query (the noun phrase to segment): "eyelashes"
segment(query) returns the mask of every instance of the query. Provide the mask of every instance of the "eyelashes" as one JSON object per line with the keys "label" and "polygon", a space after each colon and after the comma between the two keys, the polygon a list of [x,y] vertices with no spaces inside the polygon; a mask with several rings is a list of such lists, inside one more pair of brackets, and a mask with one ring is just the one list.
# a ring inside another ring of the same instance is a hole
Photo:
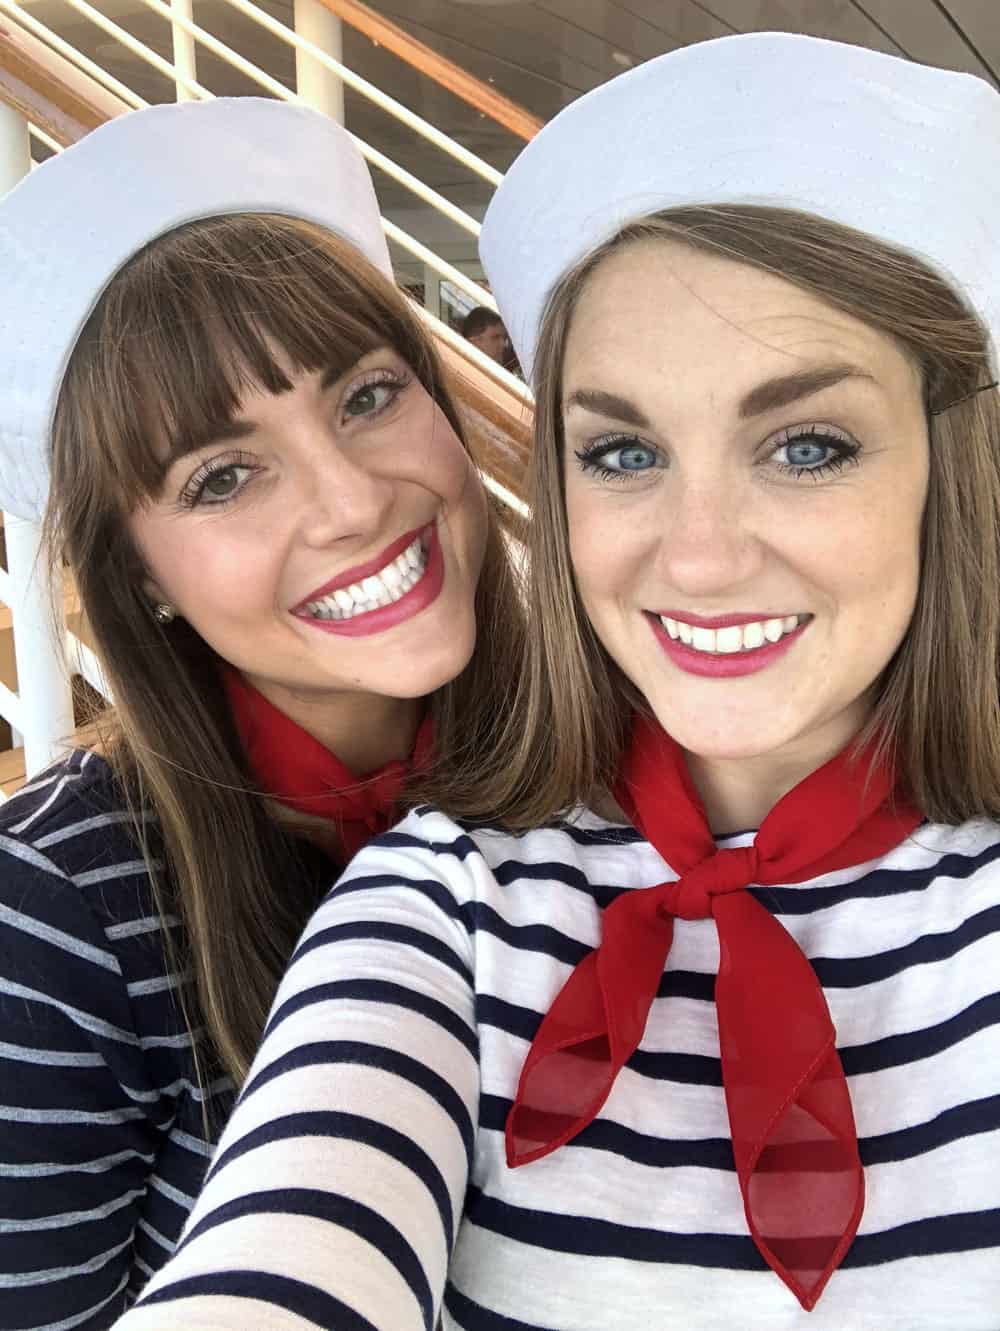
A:
{"label": "eyelashes", "polygon": [[[245,486],[250,475],[258,470],[250,454],[237,450],[206,462],[193,473],[179,495],[179,504],[185,508],[193,508],[201,505],[218,507],[231,501]],[[229,475],[235,477],[238,472],[248,472],[248,477],[238,488],[213,494],[210,487],[221,482]]]}
{"label": "eyelashes", "polygon": [[[216,456],[199,466],[186,483],[178,496],[179,507],[190,509],[201,507],[222,507],[242,495],[254,476],[263,470],[253,455],[241,450],[233,450]],[[361,420],[372,420],[390,408],[413,381],[412,376],[393,369],[383,368],[366,372],[349,386],[338,407],[339,427]]]}
{"label": "eyelashes", "polygon": [[[860,444],[830,427],[813,424],[805,427],[790,427],[768,440],[767,458],[771,460],[781,475],[797,480],[808,477],[815,482],[835,476],[849,466],[858,464],[862,450]],[[601,480],[622,483],[668,466],[668,461],[657,447],[632,434],[602,435],[585,447],[574,451],[582,472],[596,475]]]}

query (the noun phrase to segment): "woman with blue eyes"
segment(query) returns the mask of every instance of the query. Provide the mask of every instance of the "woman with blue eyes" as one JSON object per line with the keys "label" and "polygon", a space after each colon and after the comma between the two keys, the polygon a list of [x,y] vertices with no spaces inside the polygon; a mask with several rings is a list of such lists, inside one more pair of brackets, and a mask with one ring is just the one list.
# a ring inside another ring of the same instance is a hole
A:
{"label": "woman with blue eyes", "polygon": [[[820,40],[757,34],[680,49],[604,85],[566,109],[527,146],[498,190],[482,230],[483,262],[536,397],[528,655],[509,723],[476,794],[489,819],[457,821],[424,807],[358,856],[309,924],[276,998],[265,1037],[179,1249],[119,1331],[198,1326],[452,1331],[745,1331],[987,1331],[1000,1311],[1000,598],[1000,409],[996,389],[1000,96],[979,80]],[[390,920],[428,939],[418,960],[402,937],[365,950],[353,940],[359,920]],[[606,151],[615,126],[629,127],[623,152]]]}
{"label": "woman with blue eyes", "polygon": [[[499,533],[427,334],[394,283],[374,191],[362,158],[342,128],[308,109],[253,98],[156,107],[112,122],[37,169],[0,204],[1,333],[7,382],[0,404],[0,507],[25,519],[45,519],[53,563],[69,563],[98,660],[115,698],[97,743],[57,762],[0,810],[0,1303],[4,1327],[107,1328],[171,1252],[199,1187],[218,1130],[246,1073],[284,964],[308,916],[351,855],[417,797],[464,809],[461,770],[495,727],[520,652],[521,618]],[[358,926],[359,940],[400,932],[388,921]]]}

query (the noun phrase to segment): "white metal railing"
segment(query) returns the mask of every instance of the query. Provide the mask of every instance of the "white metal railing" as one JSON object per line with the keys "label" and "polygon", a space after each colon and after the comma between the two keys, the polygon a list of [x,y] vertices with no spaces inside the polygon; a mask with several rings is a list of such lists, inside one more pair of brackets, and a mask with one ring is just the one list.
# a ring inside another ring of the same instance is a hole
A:
{"label": "white metal railing", "polygon": [[[490,165],[304,37],[247,0],[219,0],[252,20],[261,30],[269,32],[322,66],[332,79],[342,80],[377,106],[495,186],[502,176]],[[162,0],[139,1],[170,24],[173,34],[180,33],[231,66],[275,98],[291,101],[302,100],[297,93],[188,17],[182,3],[173,8]],[[183,95],[205,99],[213,95],[193,74],[195,56],[186,59],[184,69],[162,57],[86,0],[64,0],[65,4],[120,43],[123,49],[171,81]],[[146,105],[145,100],[32,15],[16,0],[0,0],[0,9],[135,108]],[[351,135],[366,159],[443,217],[473,237],[478,237],[480,225],[473,217],[370,144]],[[495,302],[489,292],[402,228],[384,219],[387,236],[439,276],[447,279],[477,303],[495,309]]]}
{"label": "white metal railing", "polygon": [[[241,73],[268,94],[286,101],[306,101],[327,110],[342,105],[342,87],[348,86],[493,187],[502,175],[487,163],[346,66],[340,58],[339,23],[314,0],[295,0],[295,29],[279,21],[249,0],[219,0],[295,51],[297,76],[294,90],[193,21],[191,0],[140,0],[170,25],[174,61],[165,58],[86,0],[64,0],[68,6],[172,84],[176,98],[209,99],[215,94],[197,78],[197,51],[203,48]],[[0,713],[23,739],[27,778],[50,762],[73,727],[70,675],[79,675],[106,698],[110,693],[93,652],[64,622],[61,597],[56,597],[46,577],[38,526],[4,515],[8,568],[0,571],[0,600],[11,608],[18,687],[16,692],[0,680]],[[382,216],[387,238],[423,264],[428,307],[420,312],[432,330],[529,406],[532,398],[522,381],[507,373],[438,318],[438,292],[429,290],[428,281],[444,278],[477,303],[496,309],[492,296],[474,280],[392,220]],[[48,27],[15,0],[0,0],[1,11],[134,109],[148,104],[137,92]],[[479,237],[477,220],[375,147],[351,135],[368,162],[468,236]],[[31,168],[29,145],[31,137],[53,152],[60,148],[53,138],[0,103],[0,194]],[[484,474],[484,484],[507,505],[525,517],[525,505],[496,479]],[[339,38],[326,49],[311,37],[332,32],[335,25]]]}

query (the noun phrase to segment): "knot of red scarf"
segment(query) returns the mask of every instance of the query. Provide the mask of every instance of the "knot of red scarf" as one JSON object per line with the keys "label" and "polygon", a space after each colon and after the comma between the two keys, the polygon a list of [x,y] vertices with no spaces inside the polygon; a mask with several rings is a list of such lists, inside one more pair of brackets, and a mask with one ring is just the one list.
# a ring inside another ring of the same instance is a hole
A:
{"label": "knot of red scarf", "polygon": [[894,773],[847,749],[776,803],[749,848],[717,849],[679,747],[655,723],[637,717],[616,793],[622,808],[679,876],[677,880],[621,894],[603,914],[601,945],[576,966],[541,1024],[525,1061],[506,1129],[508,1164],[513,1167],[538,1159],[577,1137],[598,1114],[643,1036],[672,942],[673,919],[715,919],[721,950],[715,989],[722,1070],[736,1170],[750,1233],[764,1259],[809,1310],[853,1241],[864,1206],[864,1182],[849,1092],[835,1045],[836,1035],[821,987],[809,962],[787,931],[745,887],[794,883],[880,856],[902,841],[921,820],[918,811],[893,801]]}
{"label": "knot of red scarf", "polygon": [[722,849],[695,866],[676,881],[662,884],[651,890],[655,897],[659,913],[690,921],[708,918],[712,913],[712,898],[745,888],[758,877],[758,860],[756,846]]}
{"label": "knot of red scarf", "polygon": [[397,815],[397,803],[406,778],[429,759],[432,746],[432,724],[429,716],[421,723],[410,760],[392,761],[363,779],[354,775],[330,750],[266,699],[236,670],[228,667],[221,672],[227,699],[251,772],[262,791],[297,811],[334,822],[347,859],[357,853],[372,837],[388,829]]}

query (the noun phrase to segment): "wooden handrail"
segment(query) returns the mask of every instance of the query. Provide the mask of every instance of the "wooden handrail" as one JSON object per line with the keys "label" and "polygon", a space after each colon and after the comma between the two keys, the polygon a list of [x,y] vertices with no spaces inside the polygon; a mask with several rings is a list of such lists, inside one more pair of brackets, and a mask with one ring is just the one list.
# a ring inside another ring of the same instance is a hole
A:
{"label": "wooden handrail", "polygon": [[480,112],[502,125],[523,140],[528,141],[542,128],[544,122],[453,62],[435,52],[391,21],[357,0],[320,0],[324,7],[350,26],[362,33],[450,91]]}
{"label": "wooden handrail", "polygon": [[63,146],[68,146],[105,121],[129,109],[127,104],[10,20],[0,17],[0,99]]}
{"label": "wooden handrail", "polygon": [[[0,22],[0,99],[44,130],[66,147],[100,124],[131,108],[65,59],[13,23],[4,20]],[[456,401],[468,430],[470,445],[480,467],[518,497],[523,495],[525,466],[530,447],[531,410],[517,394],[495,380],[479,366],[464,357],[459,348],[437,338],[437,345],[448,372]],[[516,518],[509,524],[516,530]]]}

